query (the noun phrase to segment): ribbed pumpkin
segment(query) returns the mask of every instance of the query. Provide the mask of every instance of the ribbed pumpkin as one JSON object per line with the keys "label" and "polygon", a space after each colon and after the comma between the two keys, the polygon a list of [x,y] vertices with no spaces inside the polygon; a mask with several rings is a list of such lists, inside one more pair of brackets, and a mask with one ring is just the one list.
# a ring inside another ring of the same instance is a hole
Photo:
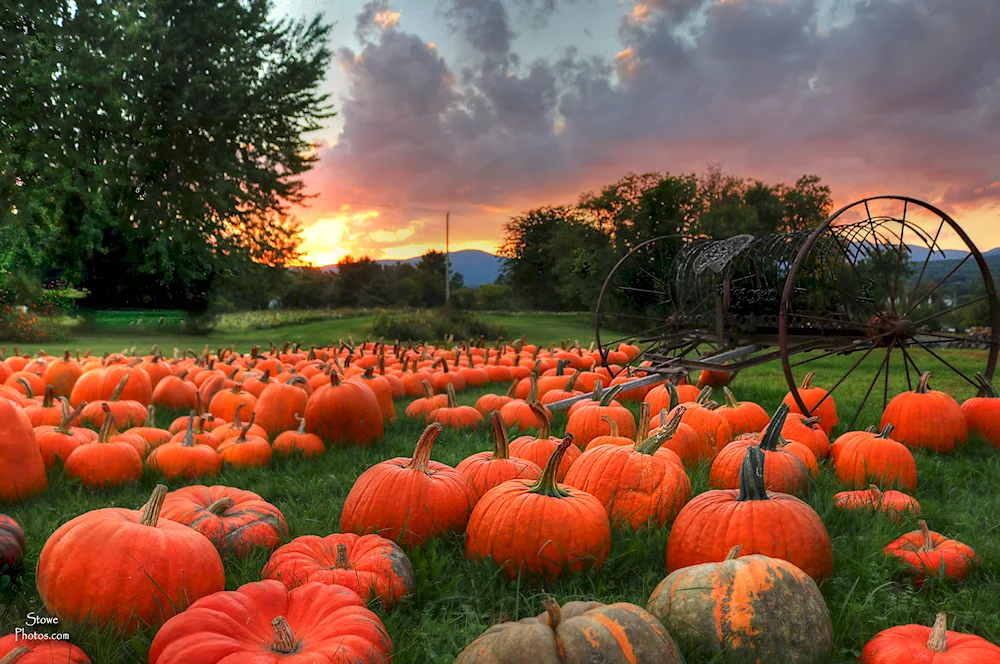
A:
{"label": "ribbed pumpkin", "polygon": [[492,626],[460,653],[453,664],[505,664],[509,663],[556,664],[602,664],[606,663],[657,664],[683,664],[684,659],[670,635],[661,623],[638,606],[622,603],[606,605],[595,602],[569,602],[561,607],[554,599],[548,597],[542,602],[546,613],[516,622],[506,622]]}
{"label": "ribbed pumpkin", "polygon": [[326,450],[325,445],[320,437],[306,432],[306,419],[299,417],[296,412],[295,416],[299,422],[299,426],[297,430],[286,431],[277,435],[272,444],[275,453],[286,456],[299,453],[304,457],[322,456]]}
{"label": "ribbed pumpkin", "polygon": [[747,401],[743,402],[738,401],[732,391],[727,387],[723,387],[726,402],[715,411],[730,425],[731,433],[733,437],[746,433],[756,433],[764,431],[770,421],[768,414],[759,404]]}
{"label": "ribbed pumpkin", "polygon": [[839,492],[834,495],[834,506],[838,509],[850,511],[869,511],[884,512],[895,521],[901,521],[904,515],[920,513],[921,509],[918,501],[909,495],[899,491],[891,490],[883,492],[875,485],[870,485],[869,489],[843,492]]}
{"label": "ribbed pumpkin", "polygon": [[321,437],[327,444],[368,446],[384,438],[384,422],[378,401],[373,392],[364,384],[354,381],[341,381],[335,370],[331,371],[329,384],[317,389],[309,398],[303,415],[307,421],[307,431]]}
{"label": "ribbed pumpkin", "polygon": [[130,428],[123,432],[124,434],[138,435],[146,441],[150,449],[157,447],[169,441],[173,438],[173,434],[166,430],[155,426],[155,406],[151,405],[147,409],[147,413],[145,421],[141,425]]}
{"label": "ribbed pumpkin", "polygon": [[185,380],[185,373],[180,376],[168,376],[159,381],[152,393],[151,399],[152,405],[172,410],[187,410],[198,408],[198,400],[197,389],[194,384]]}
{"label": "ribbed pumpkin", "polygon": [[374,533],[397,542],[406,547],[414,547],[432,538],[461,531],[466,525],[472,500],[465,476],[453,468],[430,459],[433,443],[444,428],[438,423],[433,423],[425,429],[418,442],[412,459],[396,458],[379,463],[369,468],[357,478],[344,503],[341,519],[341,531],[362,534]]}
{"label": "ribbed pumpkin", "polygon": [[288,535],[288,526],[280,510],[255,493],[221,485],[211,486],[193,485],[180,488],[167,494],[161,512],[161,517],[175,521],[194,529],[209,539],[222,556],[244,556],[257,548],[275,550]]}
{"label": "ribbed pumpkin", "polygon": [[26,638],[17,632],[0,638],[0,663],[5,664],[93,664],[88,656],[78,647],[69,643],[58,641],[43,641],[31,638]]}
{"label": "ribbed pumpkin", "polygon": [[684,410],[678,408],[673,419],[654,435],[636,442],[634,446],[602,445],[586,450],[570,469],[565,478],[566,485],[591,494],[601,501],[613,525],[627,525],[634,529],[668,526],[691,496],[691,484],[678,455],[662,445],[677,431]]}
{"label": "ribbed pumpkin", "polygon": [[611,434],[610,426],[602,417],[607,416],[616,421],[619,433],[624,436],[634,437],[636,433],[636,425],[632,412],[621,406],[613,406],[609,405],[623,388],[620,384],[607,390],[602,396],[600,402],[591,402],[570,414],[567,422],[566,431],[572,434],[577,445],[582,449],[586,448],[587,444],[596,437]]}
{"label": "ribbed pumpkin", "polygon": [[547,390],[540,398],[540,404],[546,405],[570,398],[582,395],[584,393],[576,389],[579,378],[582,374],[579,370],[575,370],[562,387]]}
{"label": "ribbed pumpkin", "polygon": [[249,420],[237,437],[227,439],[218,446],[217,451],[225,463],[239,469],[269,467],[272,461],[273,451],[268,441],[259,436],[247,434],[254,423],[254,415]]}
{"label": "ribbed pumpkin", "polygon": [[626,446],[631,446],[646,439],[649,435],[650,423],[649,404],[644,402],[640,406],[640,415],[635,437],[623,436],[619,430],[617,422],[609,416],[601,415],[609,429],[609,434],[595,437],[586,445],[585,452],[603,445]]}
{"label": "ribbed pumpkin", "polygon": [[55,401],[55,391],[51,385],[46,385],[43,399],[40,403],[36,401],[26,406],[24,409],[29,421],[33,427],[48,425],[57,425],[61,420],[62,414],[61,409],[61,405]]}
{"label": "ribbed pumpkin", "polygon": [[668,542],[666,559],[668,572],[693,565],[721,560],[734,545],[743,544],[745,553],[758,553],[787,560],[817,580],[829,578],[833,570],[833,558],[830,537],[821,519],[809,505],[792,495],[767,491],[764,484],[765,454],[757,445],[746,449],[738,490],[711,490],[694,497],[680,512],[674,522]]}
{"label": "ribbed pumpkin", "polygon": [[827,390],[811,385],[815,377],[815,372],[808,372],[797,390],[809,412],[803,413],[791,393],[787,394],[782,402],[789,406],[791,412],[820,418],[819,424],[828,435],[839,422],[839,418],[835,401],[832,395],[828,395]]}
{"label": "ribbed pumpkin", "polygon": [[517,382],[512,382],[508,392],[504,395],[492,394],[494,393],[485,394],[478,398],[474,406],[483,416],[487,416],[492,412],[501,408],[508,403],[515,399],[514,393],[518,384]]}
{"label": "ribbed pumpkin", "polygon": [[409,404],[405,410],[406,416],[427,422],[427,418],[430,413],[438,409],[448,405],[448,398],[446,394],[435,395],[433,386],[430,381],[426,380],[422,382],[422,388],[424,392],[424,396],[414,400]]}
{"label": "ribbed pumpkin", "polygon": [[485,421],[481,413],[473,407],[458,404],[455,389],[452,383],[446,383],[447,405],[430,412],[427,417],[427,422],[438,422],[447,428],[460,430],[475,428],[484,423]]}
{"label": "ribbed pumpkin", "polygon": [[218,553],[206,538],[188,527],[159,516],[167,488],[159,484],[142,510],[106,508],[88,512],[69,521],[54,532],[44,545],[37,565],[37,589],[46,609],[65,623],[80,625],[114,626],[128,635],[145,625],[155,627],[199,598],[223,590],[225,583],[223,565]]}
{"label": "ribbed pumpkin", "polygon": [[[699,394],[698,398],[692,402],[681,402],[686,409],[682,422],[693,429],[701,444],[697,456],[693,458],[682,456],[686,462],[696,464],[704,460],[712,460],[718,452],[733,440],[733,434],[728,422],[714,410],[714,402],[709,402],[712,392],[712,388],[706,387]],[[654,421],[654,426],[659,426],[659,421]]]}
{"label": "ribbed pumpkin", "polygon": [[78,418],[85,403],[73,410],[70,410],[69,401],[65,397],[60,399],[63,410],[63,416],[59,426],[41,426],[34,429],[37,444],[42,456],[46,471],[56,464],[57,458],[63,465],[71,452],[81,445],[96,441],[98,435],[90,429],[71,426],[73,422]]}
{"label": "ribbed pumpkin", "polygon": [[[550,436],[550,414],[540,404],[535,404],[536,414],[541,423],[536,436],[525,435],[510,442],[509,449],[511,456],[527,460],[543,468],[557,448],[561,445],[562,439]],[[568,471],[581,454],[579,448],[570,448],[565,452],[559,467],[556,472],[556,481],[562,481]]]}
{"label": "ribbed pumpkin", "polygon": [[826,459],[830,454],[830,443],[828,435],[819,424],[819,417],[808,418],[798,413],[790,413],[781,432],[783,438],[803,444],[810,449],[817,460]]}
{"label": "ribbed pumpkin", "polygon": [[69,397],[76,382],[83,373],[83,369],[79,362],[72,358],[69,350],[65,350],[63,358],[48,364],[42,375],[44,382],[49,386],[53,387],[56,397]]}
{"label": "ribbed pumpkin", "polygon": [[[609,519],[602,504],[593,495],[556,483],[556,472],[567,449],[573,445],[572,435],[568,434],[550,458],[538,480],[510,480],[487,492],[473,508],[466,531],[465,552],[469,559],[489,559],[502,568],[511,579],[523,574],[531,578],[552,580],[565,572],[573,573],[602,566],[609,553],[611,536]],[[529,522],[532,528],[522,527]]]}
{"label": "ribbed pumpkin", "polygon": [[243,408],[243,415],[248,416],[255,408],[258,400],[253,395],[244,391],[241,383],[235,383],[231,389],[221,390],[214,395],[209,403],[208,412],[218,419],[228,422],[232,421],[237,408]]}
{"label": "ribbed pumpkin", "polygon": [[[531,389],[525,401],[516,399],[502,406],[500,410],[505,426],[519,430],[540,427],[543,419],[538,409],[534,407],[537,402],[537,382],[533,373],[531,377]],[[547,407],[541,406],[550,418],[551,415]]]}
{"label": "ribbed pumpkin", "polygon": [[344,586],[356,592],[367,602],[377,598],[388,610],[416,591],[416,583],[413,567],[403,550],[393,542],[377,535],[360,535],[347,533],[321,537],[309,535],[297,538],[274,551],[262,573],[262,578],[278,580],[291,589],[307,583],[319,583]]}
{"label": "ribbed pumpkin", "polygon": [[79,406],[83,401],[90,402],[102,399],[100,392],[101,379],[105,369],[99,366],[92,368],[83,367],[83,372],[74,385],[69,397],[71,405],[75,407]]}
{"label": "ribbed pumpkin", "polygon": [[1000,393],[992,383],[977,372],[976,379],[980,385],[981,396],[973,397],[963,402],[961,408],[966,418],[969,432],[977,435],[987,440],[996,447],[1000,448]]}
{"label": "ribbed pumpkin", "polygon": [[247,584],[234,591],[219,592],[204,598],[167,622],[157,633],[149,649],[149,664],[217,664],[221,662],[272,664],[287,662],[291,664],[327,663],[336,664],[389,664],[392,644],[383,624],[356,592],[342,586],[311,583],[289,590],[278,581],[266,580]]}
{"label": "ribbed pumpkin", "polygon": [[920,587],[926,579],[934,577],[944,579],[963,580],[968,572],[978,561],[975,551],[967,545],[959,541],[947,538],[939,533],[930,531],[925,520],[918,521],[919,529],[906,534],[888,544],[885,548],[885,553],[900,560],[906,567],[916,586]]}
{"label": "ribbed pumpkin", "polygon": [[[124,401],[137,401],[142,407],[143,411],[151,403],[152,385],[149,375],[142,369],[133,365],[139,360],[133,360],[130,365],[120,364],[109,364],[102,373],[98,389],[101,400],[113,401],[112,394],[118,393],[118,398]],[[120,414],[116,412],[116,417]]]}
{"label": "ribbed pumpkin", "polygon": [[200,476],[218,475],[224,459],[213,447],[195,442],[194,423],[198,416],[193,410],[188,419],[188,427],[183,440],[168,442],[152,450],[146,460],[150,468],[161,473],[169,479],[183,478],[190,479]]}
{"label": "ribbed pumpkin", "polygon": [[808,495],[810,488],[810,473],[808,467],[791,451],[787,450],[781,439],[780,433],[789,411],[788,406],[781,403],[762,434],[749,434],[732,442],[722,449],[712,463],[709,479],[709,486],[715,489],[738,489],[741,484],[741,473],[747,448],[755,445],[763,452],[766,459],[764,479],[766,490],[802,496]]}
{"label": "ribbed pumpkin", "polygon": [[79,446],[71,452],[65,462],[65,472],[71,477],[79,478],[84,487],[93,488],[114,487],[141,480],[143,473],[143,461],[141,455],[130,443],[111,440],[111,435],[114,430],[115,420],[113,415],[107,414],[97,441]]}
{"label": "ribbed pumpkin", "polygon": [[914,391],[899,394],[890,401],[882,415],[881,426],[893,424],[895,439],[909,447],[944,453],[951,452],[958,445],[964,444],[968,437],[968,428],[965,415],[956,401],[946,393],[930,389],[928,384],[932,373],[926,372],[921,377],[917,387]]}
{"label": "ribbed pumpkin", "polygon": [[396,420],[396,413],[393,398],[392,389],[389,382],[384,377],[376,375],[373,366],[368,366],[363,374],[352,380],[359,380],[369,387],[375,395],[382,411],[383,419],[387,422],[392,422]]}
{"label": "ribbed pumpkin", "polygon": [[0,503],[17,503],[33,495],[44,492],[47,487],[47,481],[45,465],[35,437],[35,433],[22,409],[14,403],[6,399],[0,398]]}
{"label": "ribbed pumpkin", "polygon": [[0,513],[0,573],[18,569],[26,552],[26,541],[24,533],[19,524],[13,518]]}
{"label": "ribbed pumpkin", "polygon": [[978,636],[947,630],[947,615],[943,612],[938,612],[933,627],[913,624],[892,627],[880,632],[865,645],[859,660],[860,664],[1000,664],[1000,647]]}
{"label": "ribbed pumpkin", "polygon": [[493,434],[494,448],[492,452],[486,451],[471,455],[457,465],[455,469],[467,476],[473,507],[487,491],[506,481],[519,478],[534,480],[541,476],[542,470],[537,464],[527,460],[510,456],[507,431],[498,410],[490,414],[490,423]]}
{"label": "ribbed pumpkin", "polygon": [[124,389],[135,374],[124,374],[117,386],[106,399],[89,402],[82,410],[80,418],[83,423],[100,428],[103,424],[106,411],[103,406],[107,405],[114,417],[120,429],[126,429],[142,424],[146,417],[146,405],[137,400],[123,398]]}
{"label": "ribbed pumpkin", "polygon": [[884,489],[896,487],[907,492],[914,492],[917,487],[917,467],[912,453],[907,447],[889,437],[893,432],[893,425],[887,424],[880,434],[860,432],[849,441],[845,441],[837,451],[835,459],[837,477],[840,482],[854,488],[862,488],[874,483]]}
{"label": "ribbed pumpkin", "polygon": [[659,619],[688,652],[697,652],[707,658],[714,656],[725,662],[765,662],[769,664],[823,664],[829,660],[833,644],[833,626],[827,605],[815,581],[796,566],[784,560],[763,555],[739,556],[744,545],[734,545],[721,562],[708,562],[678,569],[661,581],[650,597],[647,610]]}

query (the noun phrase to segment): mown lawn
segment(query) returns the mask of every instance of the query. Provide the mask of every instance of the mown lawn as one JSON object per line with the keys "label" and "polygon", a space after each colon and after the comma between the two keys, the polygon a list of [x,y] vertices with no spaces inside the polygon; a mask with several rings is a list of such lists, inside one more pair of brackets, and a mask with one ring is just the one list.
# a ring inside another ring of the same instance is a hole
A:
{"label": "mown lawn", "polygon": [[[973,441],[949,457],[918,453],[919,487],[916,493],[930,528],[974,546],[983,564],[961,584],[929,583],[917,592],[882,553],[885,543],[917,527],[914,519],[898,525],[883,516],[841,513],[832,508],[832,495],[840,489],[826,464],[808,500],[821,516],[834,541],[835,577],[821,585],[834,621],[836,641],[832,662],[856,661],[863,644],[882,628],[912,622],[931,624],[937,611],[948,611],[950,628],[1000,641],[1000,452],[981,441]],[[387,614],[377,607],[393,639],[395,664],[448,663],[489,624],[538,614],[543,590],[563,601],[583,599],[633,602],[644,606],[655,585],[664,577],[667,530],[640,532],[614,531],[611,557],[603,569],[539,587],[501,577],[493,567],[465,560],[460,537],[434,542],[410,553],[417,574],[418,592],[408,604]],[[318,460],[281,459],[270,470],[228,471],[207,481],[253,490],[277,505],[286,516],[293,536],[337,532],[342,504],[356,477],[374,462],[410,454],[423,425],[403,418],[390,426],[385,441],[369,449],[334,449]],[[159,478],[149,473],[140,485],[113,491],[91,492],[56,472],[46,496],[5,510],[22,524],[29,537],[29,552],[22,576],[4,590],[0,634],[12,631],[30,611],[43,612],[34,587],[35,562],[48,534],[79,513],[105,506],[140,507]],[[143,662],[152,634],[145,633],[128,640],[115,639],[114,635],[70,630],[74,640],[99,664]],[[740,399],[754,400],[773,410],[787,390],[778,364],[743,372],[733,385]],[[468,433],[444,432],[434,449],[433,458],[452,465],[490,446],[490,434],[484,429]],[[228,589],[257,580],[268,555],[259,552],[246,560],[225,560]],[[815,363],[819,385],[830,384],[854,362],[853,358],[833,358]],[[842,411],[860,400],[869,381],[851,381],[836,395]],[[952,351],[946,357],[971,373],[983,362],[980,353]],[[961,401],[971,393],[959,380],[943,376],[933,386],[952,391]],[[692,473],[695,494],[707,490],[707,466]],[[857,428],[877,423],[879,406],[867,408]],[[485,389],[460,394],[460,401],[470,405]],[[564,415],[555,422],[556,433],[563,431]],[[876,366],[865,367],[871,377]],[[175,414],[160,413],[164,421]],[[171,490],[182,485],[169,481]],[[706,661],[690,656],[688,662]],[[93,563],[100,566],[99,551]]]}

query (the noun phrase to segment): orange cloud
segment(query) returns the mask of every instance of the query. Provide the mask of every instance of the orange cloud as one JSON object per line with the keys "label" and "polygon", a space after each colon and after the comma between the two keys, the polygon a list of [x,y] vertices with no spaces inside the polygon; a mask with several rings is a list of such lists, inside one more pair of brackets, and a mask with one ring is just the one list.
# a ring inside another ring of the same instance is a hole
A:
{"label": "orange cloud", "polygon": [[374,23],[384,30],[397,25],[401,16],[400,12],[387,9],[377,13],[374,17]]}

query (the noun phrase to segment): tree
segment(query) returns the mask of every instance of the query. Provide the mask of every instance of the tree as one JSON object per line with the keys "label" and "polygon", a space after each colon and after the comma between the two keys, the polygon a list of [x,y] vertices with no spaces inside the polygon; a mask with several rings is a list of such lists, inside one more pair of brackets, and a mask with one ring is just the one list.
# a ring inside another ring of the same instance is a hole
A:
{"label": "tree", "polygon": [[369,257],[364,257],[357,259],[347,256],[337,264],[337,293],[336,306],[347,307],[362,307],[377,306],[385,303],[383,284],[385,280],[382,266]]}

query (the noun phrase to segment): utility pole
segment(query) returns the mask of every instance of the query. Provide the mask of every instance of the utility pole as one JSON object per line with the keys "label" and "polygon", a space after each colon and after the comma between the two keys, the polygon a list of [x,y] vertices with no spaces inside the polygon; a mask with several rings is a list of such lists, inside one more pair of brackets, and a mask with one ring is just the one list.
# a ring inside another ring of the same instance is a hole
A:
{"label": "utility pole", "polygon": [[445,304],[448,305],[450,300],[450,210],[446,214],[446,241],[445,264]]}

